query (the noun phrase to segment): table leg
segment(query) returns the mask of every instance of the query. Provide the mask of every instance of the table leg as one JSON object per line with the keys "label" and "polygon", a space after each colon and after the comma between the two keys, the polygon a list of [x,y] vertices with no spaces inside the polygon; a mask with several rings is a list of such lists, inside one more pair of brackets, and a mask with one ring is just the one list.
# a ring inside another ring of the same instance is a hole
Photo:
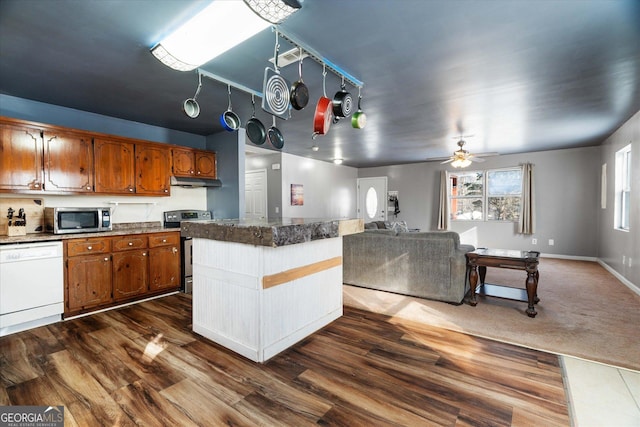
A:
{"label": "table leg", "polygon": [[537,297],[537,285],[536,274],[537,270],[534,270],[530,268],[527,268],[527,272],[526,287],[528,299],[528,307],[526,312],[529,317],[535,317],[537,314],[534,303],[535,304]]}
{"label": "table leg", "polygon": [[469,303],[472,307],[477,305],[476,292],[476,288],[478,280],[478,273],[476,265],[471,265],[469,274],[470,292],[470,296]]}
{"label": "table leg", "polygon": [[478,267],[480,283],[481,286],[485,284],[485,280],[487,269],[487,267],[485,266],[480,266]]}
{"label": "table leg", "polygon": [[[536,270],[535,275],[536,288],[537,290],[537,285],[539,282],[539,270]],[[537,295],[537,293],[536,293],[534,302],[537,304],[540,300]]]}

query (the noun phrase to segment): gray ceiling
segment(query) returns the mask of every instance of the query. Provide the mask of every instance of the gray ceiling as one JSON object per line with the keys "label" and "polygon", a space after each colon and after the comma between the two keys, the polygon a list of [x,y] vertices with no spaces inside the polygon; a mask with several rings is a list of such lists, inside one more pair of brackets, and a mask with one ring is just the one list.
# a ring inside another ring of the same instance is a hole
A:
{"label": "gray ceiling", "polygon": [[[310,90],[310,104],[302,111],[293,110],[291,119],[277,123],[285,138],[284,152],[325,160],[342,157],[347,165],[362,167],[425,161],[430,158],[448,156],[456,149],[455,135],[471,134],[466,147],[471,152],[513,153],[596,145],[640,109],[640,0],[519,1],[515,0],[301,0],[302,8],[281,26],[283,30],[364,83],[362,107],[369,119],[364,130],[353,129],[346,119],[332,126],[328,134],[312,140],[314,108],[322,92],[322,67],[309,59],[304,62],[303,77]],[[195,0],[0,0],[0,93],[202,135],[223,132],[217,118],[227,108],[226,85],[205,78],[198,100],[202,110],[198,119],[190,119],[180,110],[184,100],[193,96],[197,85],[197,72],[178,72],[165,67],[148,50],[165,34],[209,3]],[[204,65],[202,69],[261,92],[265,68],[273,52],[274,34],[268,29],[239,47]],[[250,95],[233,90],[233,108],[245,122],[251,115]],[[339,77],[327,75],[327,96],[339,91]],[[283,76],[293,83],[298,78],[296,65],[282,68]],[[257,116],[267,125],[272,121],[258,106]],[[309,149],[315,142],[321,149],[315,153]],[[291,47],[283,40],[281,52]],[[356,98],[358,90],[346,87]]]}

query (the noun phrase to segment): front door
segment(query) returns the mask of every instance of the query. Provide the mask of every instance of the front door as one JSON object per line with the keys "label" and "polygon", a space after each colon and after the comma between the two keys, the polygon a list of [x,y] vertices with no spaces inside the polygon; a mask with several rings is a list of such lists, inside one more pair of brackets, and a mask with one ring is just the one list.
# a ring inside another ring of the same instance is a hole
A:
{"label": "front door", "polygon": [[374,177],[372,178],[359,178],[357,181],[357,202],[358,218],[363,218],[365,222],[378,221],[387,221],[386,203],[387,199],[387,177]]}

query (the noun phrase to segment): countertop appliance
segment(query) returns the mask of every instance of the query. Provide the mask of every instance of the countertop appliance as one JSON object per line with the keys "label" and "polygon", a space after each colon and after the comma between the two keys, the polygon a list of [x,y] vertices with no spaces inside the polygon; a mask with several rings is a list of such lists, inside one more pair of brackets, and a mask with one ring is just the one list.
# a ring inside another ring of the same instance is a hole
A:
{"label": "countertop appliance", "polygon": [[[180,228],[181,221],[202,221],[211,220],[213,217],[210,211],[200,210],[176,210],[164,212],[164,227],[169,228]],[[181,274],[182,280],[181,287],[181,291],[187,293],[191,293],[193,280],[192,277],[192,239],[188,237],[181,237],[182,258],[181,263]]]}
{"label": "countertop appliance", "polygon": [[57,234],[61,234],[108,231],[112,230],[111,213],[111,208],[85,207],[49,207],[44,209],[44,215],[45,231]]}
{"label": "countertop appliance", "polygon": [[2,336],[59,321],[64,310],[63,246],[61,241],[53,242],[0,245],[0,336]]}

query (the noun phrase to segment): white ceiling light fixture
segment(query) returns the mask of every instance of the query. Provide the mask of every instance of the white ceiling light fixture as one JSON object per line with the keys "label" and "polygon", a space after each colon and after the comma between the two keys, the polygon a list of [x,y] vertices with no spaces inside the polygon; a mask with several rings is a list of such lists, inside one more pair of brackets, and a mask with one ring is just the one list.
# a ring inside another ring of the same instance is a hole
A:
{"label": "white ceiling light fixture", "polygon": [[333,163],[337,165],[341,165],[343,163],[343,159],[341,158],[335,158],[333,161]]}
{"label": "white ceiling light fixture", "polygon": [[[156,58],[169,67],[179,71],[190,71],[198,67],[241,43],[270,26],[281,22],[298,9],[287,5],[296,0],[260,0],[230,1],[218,0],[213,2],[207,7],[153,47],[150,51]],[[280,21],[274,22],[267,19],[275,16],[282,17]],[[282,4],[281,8],[277,8],[278,4]],[[279,12],[282,8],[285,12]]]}
{"label": "white ceiling light fixture", "polygon": [[297,11],[301,6],[298,0],[244,0],[245,3],[257,14],[263,19],[273,24],[280,24],[291,15]]}

